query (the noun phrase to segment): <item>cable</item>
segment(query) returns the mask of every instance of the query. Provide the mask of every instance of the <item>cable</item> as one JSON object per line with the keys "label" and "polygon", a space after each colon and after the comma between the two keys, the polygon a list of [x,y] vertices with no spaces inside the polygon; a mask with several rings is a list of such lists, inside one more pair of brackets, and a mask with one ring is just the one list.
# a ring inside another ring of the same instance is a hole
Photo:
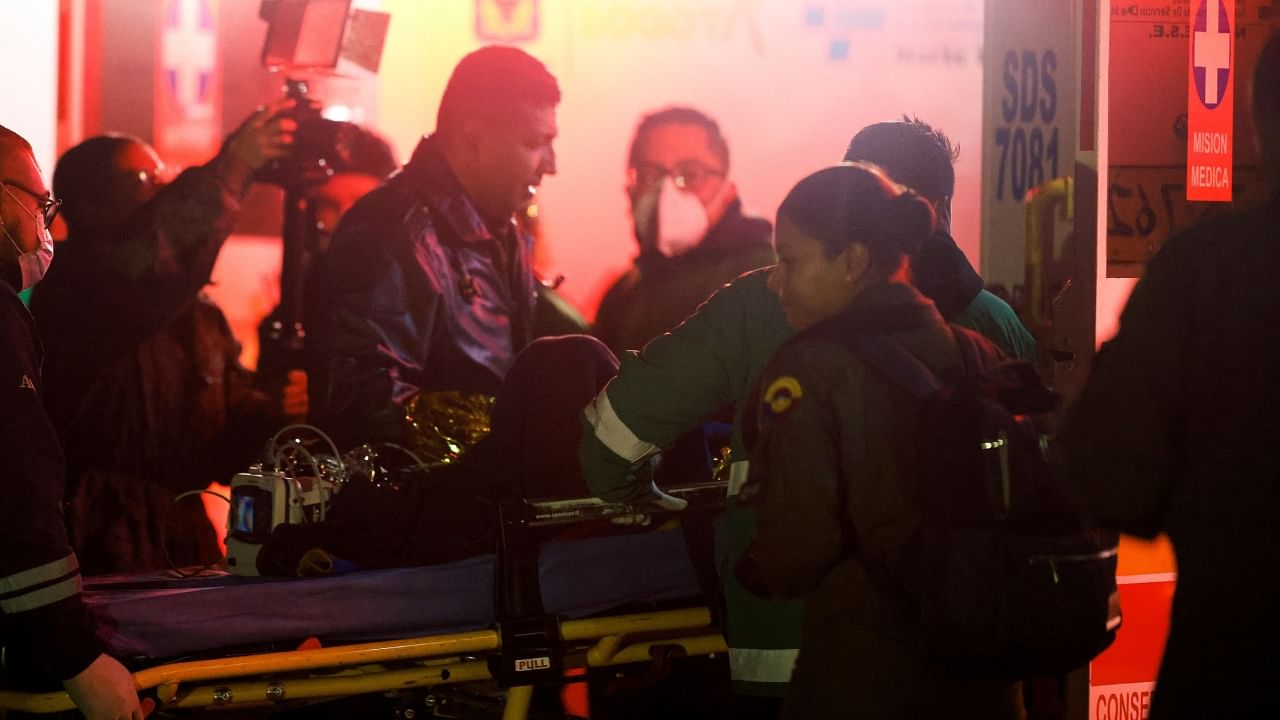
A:
{"label": "cable", "polygon": [[[345,475],[345,466],[341,454],[333,440],[325,433],[316,426],[305,424],[295,424],[281,428],[268,443],[267,452],[268,459],[272,461],[279,458],[278,451],[280,447],[279,438],[286,433],[292,430],[308,430],[323,440],[332,452],[344,477]],[[291,445],[301,445],[300,439],[294,439]]]}
{"label": "cable", "polygon": [[[161,531],[158,538],[161,551],[169,570],[179,578],[184,579],[198,576],[218,565],[220,561],[213,561],[202,564],[193,572],[189,573],[177,567],[169,552],[166,537],[167,523],[162,523]],[[186,498],[206,494],[222,499],[230,505],[231,501],[229,496],[206,489],[198,489],[183,492],[174,496],[171,501],[174,505]]]}
{"label": "cable", "polygon": [[231,501],[230,496],[207,489],[202,489],[200,490],[193,490],[184,492],[177,495],[171,500],[175,503],[187,497],[202,494],[208,494],[223,500],[230,505]]}
{"label": "cable", "polygon": [[310,468],[317,481],[323,479],[323,474],[320,465],[314,456],[305,447],[300,444],[294,444],[286,445],[281,451],[290,453],[289,460],[291,464],[289,470],[291,476],[297,476],[297,474],[293,455],[301,455],[303,459]]}

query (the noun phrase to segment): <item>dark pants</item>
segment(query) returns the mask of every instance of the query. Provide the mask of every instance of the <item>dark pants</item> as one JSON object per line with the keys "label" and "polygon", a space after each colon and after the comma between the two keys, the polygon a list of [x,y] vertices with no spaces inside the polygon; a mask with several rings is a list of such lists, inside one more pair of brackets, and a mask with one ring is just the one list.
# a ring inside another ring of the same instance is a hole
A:
{"label": "dark pants", "polygon": [[477,471],[492,483],[492,491],[499,497],[548,498],[582,497],[589,493],[579,468],[578,448],[582,433],[581,412],[617,372],[618,362],[610,350],[595,338],[583,334],[536,339],[517,355],[496,397],[491,422],[491,434],[473,450]]}

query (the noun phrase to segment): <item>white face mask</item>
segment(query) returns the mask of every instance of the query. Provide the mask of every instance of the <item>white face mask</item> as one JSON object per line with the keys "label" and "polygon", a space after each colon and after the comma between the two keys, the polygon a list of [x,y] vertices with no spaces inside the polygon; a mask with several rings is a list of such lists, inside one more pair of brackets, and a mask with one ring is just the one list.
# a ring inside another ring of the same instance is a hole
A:
{"label": "white face mask", "polygon": [[35,218],[35,222],[40,240],[38,247],[34,250],[23,253],[20,246],[4,226],[4,233],[19,253],[18,258],[22,279],[22,290],[30,289],[42,279],[51,263],[54,253],[54,244],[50,231],[44,225],[43,218]]}
{"label": "white face mask", "polygon": [[636,235],[643,246],[651,246],[666,257],[675,257],[696,246],[706,234],[709,228],[709,221],[705,207],[695,194],[680,189],[669,175],[656,191],[647,192],[635,200],[633,208]]}
{"label": "white face mask", "polygon": [[674,257],[688,251],[699,243],[705,236],[710,226],[707,212],[700,199],[693,193],[679,189],[672,178],[667,177],[662,185],[658,201],[657,214],[658,225],[656,243],[657,250],[666,257]]}

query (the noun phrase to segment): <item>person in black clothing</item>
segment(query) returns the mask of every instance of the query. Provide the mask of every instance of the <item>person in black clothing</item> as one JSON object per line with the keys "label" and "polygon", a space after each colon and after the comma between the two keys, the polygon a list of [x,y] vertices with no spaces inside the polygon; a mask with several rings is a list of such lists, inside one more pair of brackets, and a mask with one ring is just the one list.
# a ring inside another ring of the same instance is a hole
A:
{"label": "person in black clothing", "polygon": [[296,122],[280,114],[292,101],[282,101],[257,111],[228,138],[218,155],[207,164],[189,169],[165,186],[162,165],[153,148],[136,138],[117,134],[91,138],[65,152],[54,172],[54,191],[62,201],[69,234],[47,279],[34,290],[30,306],[46,342],[46,406],[68,456],[68,529],[86,574],[138,571],[211,562],[221,558],[214,531],[198,499],[174,502],[175,495],[227,482],[259,455],[266,440],[286,419],[280,404],[255,388],[253,375],[238,363],[240,347],[220,309],[201,292],[239,213],[240,203],[257,169],[288,152]]}
{"label": "person in black clothing", "polygon": [[517,352],[531,340],[537,285],[531,266],[532,238],[516,225],[513,215],[530,201],[543,176],[555,173],[556,107],[561,96],[555,79],[538,60],[515,48],[493,46],[470,53],[456,66],[440,104],[435,133],[423,139],[402,171],[356,203],[342,219],[327,255],[316,265],[306,304],[306,358],[312,421],[332,435],[341,448],[364,442],[406,441],[406,406],[415,396],[443,391],[493,397]]}
{"label": "person in black clothing", "polygon": [[1168,240],[1152,258],[1121,315],[1119,332],[1098,351],[1082,394],[1067,416],[1060,439],[1068,475],[1099,524],[1148,539],[1167,532],[1177,557],[1177,579],[1168,637],[1151,707],[1151,718],[1263,717],[1275,711],[1268,693],[1244,689],[1273,687],[1280,678],[1280,627],[1274,611],[1280,590],[1280,546],[1274,531],[1280,523],[1280,410],[1280,285],[1275,281],[1280,264],[1280,34],[1273,33],[1262,52],[1253,80],[1253,115],[1270,194],[1265,203],[1205,221]]}
{"label": "person in black clothing", "polygon": [[769,221],[744,215],[735,184],[729,179],[730,157],[728,145],[716,121],[699,110],[685,107],[670,107],[645,116],[635,131],[629,153],[627,188],[638,254],[632,267],[612,284],[599,306],[593,332],[616,354],[639,349],[651,339],[678,325],[715,291],[743,273],[774,263]]}
{"label": "person in black clothing", "polygon": [[61,449],[41,402],[45,387],[41,374],[42,350],[35,323],[16,294],[40,281],[52,260],[53,246],[48,227],[59,207],[46,190],[27,141],[11,131],[0,126],[0,224],[5,238],[0,242],[0,408],[0,500],[8,513],[0,528],[0,642],[36,662],[38,673],[60,681],[88,719],[141,719],[142,713],[131,674],[117,661],[104,653],[95,636],[95,620],[80,596],[81,581],[77,559],[69,544],[61,510],[65,475]]}

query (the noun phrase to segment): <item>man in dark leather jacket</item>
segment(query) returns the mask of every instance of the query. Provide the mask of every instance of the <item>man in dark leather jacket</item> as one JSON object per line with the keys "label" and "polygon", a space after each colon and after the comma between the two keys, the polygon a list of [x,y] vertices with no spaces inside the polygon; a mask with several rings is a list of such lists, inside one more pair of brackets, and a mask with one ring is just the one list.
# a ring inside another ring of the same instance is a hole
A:
{"label": "man in dark leather jacket", "polygon": [[316,269],[307,302],[307,366],[312,421],[333,435],[340,447],[362,442],[403,440],[405,403],[418,393],[445,390],[494,395],[516,354],[530,339],[537,290],[531,266],[532,239],[517,227],[512,214],[528,203],[544,175],[554,174],[555,108],[561,96],[556,81],[539,61],[513,47],[486,47],[465,57],[454,70],[439,107],[436,133],[424,138],[403,170],[356,204],[342,219],[329,253]]}

